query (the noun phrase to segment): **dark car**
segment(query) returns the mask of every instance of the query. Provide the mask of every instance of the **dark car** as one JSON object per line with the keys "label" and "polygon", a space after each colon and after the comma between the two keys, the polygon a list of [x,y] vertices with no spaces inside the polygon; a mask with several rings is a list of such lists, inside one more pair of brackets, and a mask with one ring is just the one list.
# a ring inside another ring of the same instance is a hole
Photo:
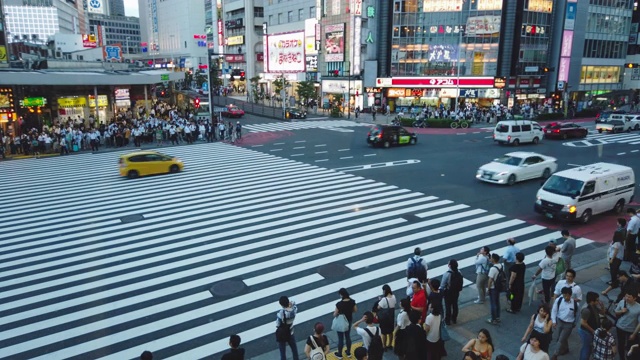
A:
{"label": "dark car", "polygon": [[371,129],[367,136],[367,143],[373,146],[382,146],[387,148],[393,145],[416,144],[417,142],[417,137],[415,133],[411,133],[401,126],[387,125],[378,125]]}
{"label": "dark car", "polygon": [[298,108],[286,108],[285,110],[286,118],[289,119],[293,118],[294,119],[306,119],[307,115],[306,111],[303,110]]}
{"label": "dark car", "polygon": [[569,122],[561,123],[555,122],[549,124],[543,129],[545,138],[558,138],[562,139],[573,138],[585,138],[588,134],[588,130],[578,124]]}

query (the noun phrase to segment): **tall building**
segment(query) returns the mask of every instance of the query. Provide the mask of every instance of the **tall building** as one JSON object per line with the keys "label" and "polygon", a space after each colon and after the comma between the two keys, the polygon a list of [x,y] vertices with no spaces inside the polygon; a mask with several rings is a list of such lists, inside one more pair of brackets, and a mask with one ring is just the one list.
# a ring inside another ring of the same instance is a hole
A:
{"label": "tall building", "polygon": [[207,46],[204,9],[204,2],[200,0],[139,0],[139,5],[141,40],[144,54],[157,63],[163,63],[182,68],[197,68],[199,63],[206,62],[207,52]]}
{"label": "tall building", "polygon": [[3,8],[6,17],[8,38],[10,42],[16,40],[33,40],[45,42],[48,37],[58,32],[72,34],[80,34],[82,30],[80,27],[79,14],[77,6],[73,1],[45,0],[4,0],[4,4]]}
{"label": "tall building", "polygon": [[97,35],[99,39],[104,45],[121,44],[123,51],[123,55],[132,54],[137,54],[141,52],[141,33],[139,21],[138,17],[113,16],[89,14],[90,33]]}
{"label": "tall building", "polygon": [[108,0],[109,15],[114,16],[125,16],[125,13],[124,0]]}
{"label": "tall building", "polygon": [[[393,109],[398,106],[441,106],[453,108],[475,104],[485,107],[508,99],[509,105],[543,102],[547,92],[545,68],[551,47],[554,6],[554,0],[533,0],[529,1],[487,0],[466,1],[460,0],[399,0],[391,2],[381,1],[381,20],[385,13],[390,13],[390,42],[381,42],[380,46],[388,46],[387,52],[391,55],[387,67],[380,65],[381,74],[389,74],[377,80],[377,86],[385,88],[382,92],[387,104]],[[494,83],[495,77],[503,78],[498,84]],[[499,90],[504,85],[506,90]]]}
{"label": "tall building", "polygon": [[9,57],[10,55],[8,51],[8,46],[6,30],[6,25],[4,13],[3,8],[3,0],[0,0],[0,67],[9,67]]}

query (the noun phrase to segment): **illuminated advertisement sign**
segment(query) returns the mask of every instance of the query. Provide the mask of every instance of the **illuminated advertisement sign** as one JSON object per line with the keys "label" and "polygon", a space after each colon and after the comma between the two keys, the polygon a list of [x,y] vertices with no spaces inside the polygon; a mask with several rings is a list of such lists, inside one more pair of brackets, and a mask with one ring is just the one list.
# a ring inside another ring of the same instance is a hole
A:
{"label": "illuminated advertisement sign", "polygon": [[317,19],[305,19],[305,53],[307,56],[312,55],[317,55],[318,51],[315,46],[316,42],[316,31]]}
{"label": "illuminated advertisement sign", "polygon": [[503,1],[501,0],[478,0],[477,3],[477,10],[501,10]]}
{"label": "illuminated advertisement sign", "polygon": [[529,0],[528,6],[528,10],[531,11],[547,13],[551,13],[553,9],[553,0]]}
{"label": "illuminated advertisement sign", "polygon": [[344,23],[340,24],[336,24],[330,25],[325,26],[325,62],[340,62],[344,61],[345,53],[345,24]]}
{"label": "illuminated advertisement sign", "polygon": [[122,61],[122,50],[120,46],[104,46],[103,49],[103,57],[105,61],[112,61],[118,62]]}
{"label": "illuminated advertisement sign", "polygon": [[266,65],[267,72],[286,73],[292,73],[305,72],[306,61],[304,50],[304,31],[296,32],[276,34],[267,35],[266,55],[267,59]]}
{"label": "illuminated advertisement sign", "polygon": [[466,36],[482,35],[486,35],[497,34],[500,30],[501,16],[484,15],[482,16],[469,17],[467,21],[466,28]]}
{"label": "illuminated advertisement sign", "polygon": [[355,16],[351,18],[354,19],[353,24],[353,37],[350,43],[353,53],[350,70],[352,75],[360,75],[361,69],[360,70],[361,56],[361,48],[360,44],[362,23],[362,18],[359,16]]}
{"label": "illuminated advertisement sign", "polygon": [[88,0],[87,3],[87,10],[89,13],[98,14],[105,14],[103,0]]}
{"label": "illuminated advertisement sign", "polygon": [[317,72],[318,70],[318,55],[306,55],[306,71],[309,72]]}
{"label": "illuminated advertisement sign", "polygon": [[464,0],[423,0],[423,12],[444,12],[457,11],[461,11]]}
{"label": "illuminated advertisement sign", "polygon": [[419,88],[426,87],[430,88],[439,87],[453,87],[478,88],[494,88],[494,77],[421,77],[395,77],[393,78],[376,78],[376,87],[406,87]]}
{"label": "illuminated advertisement sign", "polygon": [[228,46],[235,45],[240,45],[244,44],[244,36],[240,35],[238,36],[232,36],[227,38],[227,39],[226,45],[230,45]]}
{"label": "illuminated advertisement sign", "polygon": [[224,40],[223,23],[222,4],[222,0],[216,0],[216,8],[217,20],[218,48],[218,52],[220,53],[224,53]]}
{"label": "illuminated advertisement sign", "polygon": [[12,113],[14,110],[14,103],[13,90],[10,88],[0,88],[0,113]]}
{"label": "illuminated advertisement sign", "polygon": [[96,48],[97,46],[97,40],[95,35],[93,34],[82,34],[82,37],[83,47],[88,48]]}

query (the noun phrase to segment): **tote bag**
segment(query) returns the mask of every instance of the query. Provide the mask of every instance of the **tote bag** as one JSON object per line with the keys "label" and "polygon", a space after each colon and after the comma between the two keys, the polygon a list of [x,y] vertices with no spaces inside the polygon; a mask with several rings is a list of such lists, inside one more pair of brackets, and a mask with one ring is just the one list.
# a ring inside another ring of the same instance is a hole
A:
{"label": "tote bag", "polygon": [[338,316],[333,318],[331,329],[334,331],[340,332],[344,332],[348,331],[349,327],[349,323],[344,314],[339,314]]}

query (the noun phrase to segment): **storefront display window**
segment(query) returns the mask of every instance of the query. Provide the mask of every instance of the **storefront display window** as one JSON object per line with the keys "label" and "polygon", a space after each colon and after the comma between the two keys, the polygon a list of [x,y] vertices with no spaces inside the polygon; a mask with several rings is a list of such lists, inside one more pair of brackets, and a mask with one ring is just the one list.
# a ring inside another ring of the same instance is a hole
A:
{"label": "storefront display window", "polygon": [[582,66],[581,71],[581,77],[580,82],[581,84],[600,83],[616,83],[620,82],[620,74],[621,68],[616,66]]}
{"label": "storefront display window", "polygon": [[462,10],[463,0],[423,0],[423,12],[441,12],[460,11]]}

